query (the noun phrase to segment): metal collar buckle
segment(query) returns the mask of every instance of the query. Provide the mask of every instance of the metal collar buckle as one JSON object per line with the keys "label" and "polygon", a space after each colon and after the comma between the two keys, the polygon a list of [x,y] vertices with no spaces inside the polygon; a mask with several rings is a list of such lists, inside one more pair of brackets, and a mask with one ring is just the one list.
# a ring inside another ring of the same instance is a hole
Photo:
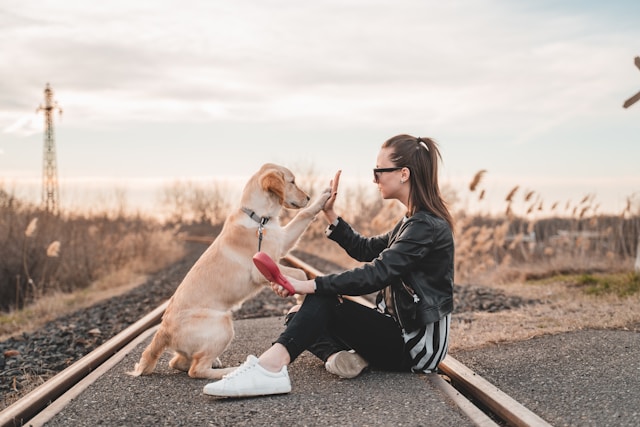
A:
{"label": "metal collar buckle", "polygon": [[245,213],[252,219],[258,223],[257,238],[258,236],[258,251],[262,250],[261,249],[261,245],[263,237],[265,233],[264,227],[270,219],[270,217],[260,217],[253,211],[247,208],[243,207],[240,209]]}

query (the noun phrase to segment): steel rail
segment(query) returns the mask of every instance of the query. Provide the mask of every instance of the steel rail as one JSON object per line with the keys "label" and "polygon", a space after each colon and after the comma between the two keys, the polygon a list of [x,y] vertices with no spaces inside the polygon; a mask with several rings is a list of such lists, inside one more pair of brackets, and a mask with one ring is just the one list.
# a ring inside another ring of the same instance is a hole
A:
{"label": "steel rail", "polygon": [[452,384],[455,388],[460,389],[467,395],[471,395],[473,399],[481,403],[500,419],[504,421],[511,426],[523,427],[530,426],[541,427],[552,426],[536,414],[473,371],[448,354],[443,361],[438,365],[440,370],[451,379]]}
{"label": "steel rail", "polygon": [[[89,374],[146,331],[159,323],[168,304],[167,301],[150,313],[115,336],[5,409],[0,414],[0,426],[22,426],[73,387]],[[448,355],[439,365],[440,369],[450,380],[450,385],[479,402],[496,417],[509,425],[539,427],[551,425],[452,357]],[[310,279],[323,273],[294,256],[289,255],[283,259],[290,265],[302,269]],[[467,415],[474,418],[475,425],[497,425],[487,418],[479,420],[478,411],[475,406],[464,402],[456,401]],[[362,297],[347,296],[347,298],[373,308],[373,303]],[[456,399],[455,392],[445,391],[451,398]],[[440,381],[438,387],[442,389],[442,383],[447,381]],[[472,410],[467,408],[473,406]]]}
{"label": "steel rail", "polygon": [[151,312],[103,344],[48,380],[43,384],[24,396],[14,403],[0,412],[0,426],[21,426],[62,395],[139,335],[151,327],[160,322],[161,317],[168,304],[167,301]]}

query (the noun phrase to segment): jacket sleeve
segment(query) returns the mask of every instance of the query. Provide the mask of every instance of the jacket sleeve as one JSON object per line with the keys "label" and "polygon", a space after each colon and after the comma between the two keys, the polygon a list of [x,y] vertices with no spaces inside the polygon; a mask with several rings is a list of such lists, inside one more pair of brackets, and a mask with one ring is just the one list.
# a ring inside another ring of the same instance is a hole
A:
{"label": "jacket sleeve", "polygon": [[355,230],[339,216],[338,223],[329,236],[329,238],[337,243],[353,258],[358,261],[365,262],[369,262],[378,256],[388,245],[391,232],[378,236],[367,238],[355,231]]}
{"label": "jacket sleeve", "polygon": [[[395,238],[388,236],[394,240],[390,246],[382,250],[376,258],[360,267],[339,273],[316,277],[316,293],[321,294],[363,295],[380,290],[394,283],[399,283],[403,275],[417,266],[429,251],[433,241],[434,230],[431,224],[415,218],[411,218],[404,223],[400,225]],[[354,238],[354,242],[347,239],[348,244],[345,248],[358,248],[365,245],[362,241]]]}

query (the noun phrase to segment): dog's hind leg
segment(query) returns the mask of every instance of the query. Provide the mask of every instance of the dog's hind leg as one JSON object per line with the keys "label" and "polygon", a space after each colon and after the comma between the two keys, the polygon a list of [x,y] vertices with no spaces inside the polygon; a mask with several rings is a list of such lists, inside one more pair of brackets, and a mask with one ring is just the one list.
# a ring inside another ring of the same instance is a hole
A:
{"label": "dog's hind leg", "polygon": [[169,363],[169,365],[171,368],[185,372],[189,372],[191,361],[188,357],[183,354],[176,352],[174,356]]}
{"label": "dog's hind leg", "polygon": [[[176,352],[174,356],[169,363],[169,367],[185,372],[189,372],[192,364],[192,359],[181,353]],[[219,358],[215,358],[210,368],[222,368],[222,363]]]}
{"label": "dog's hind leg", "polygon": [[214,369],[212,366],[220,366],[221,364],[218,358],[213,359],[204,355],[204,352],[200,352],[193,355],[192,364],[188,372],[188,375],[193,378],[220,379],[224,375],[236,369],[236,367]]}
{"label": "dog's hind leg", "polygon": [[152,373],[156,366],[158,360],[168,343],[168,338],[162,327],[157,331],[148,347],[144,350],[139,361],[135,366],[133,371],[127,372],[127,374],[134,376],[147,375]]}
{"label": "dog's hind leg", "polygon": [[[225,368],[219,369],[213,368],[220,368],[222,364],[218,356],[224,352],[234,336],[234,331],[232,317],[230,312],[222,312],[209,317],[202,317],[202,325],[196,328],[203,332],[194,340],[202,344],[198,348],[193,350],[191,357],[191,365],[188,371],[188,375],[193,378],[199,378],[218,379],[227,373]],[[215,325],[214,329],[211,325]]]}

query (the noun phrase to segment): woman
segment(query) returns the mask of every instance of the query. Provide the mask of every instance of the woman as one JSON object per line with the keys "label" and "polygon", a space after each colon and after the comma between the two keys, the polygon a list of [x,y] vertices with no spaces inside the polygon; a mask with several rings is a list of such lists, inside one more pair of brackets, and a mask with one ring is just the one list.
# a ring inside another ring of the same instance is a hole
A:
{"label": "woman", "polygon": [[[288,277],[297,294],[306,295],[303,304],[294,308],[287,317],[286,328],[271,347],[258,358],[250,354],[245,363],[223,378],[204,387],[204,394],[219,396],[250,396],[289,393],[291,389],[287,368],[303,351],[308,350],[324,361],[327,371],[345,378],[353,378],[369,366],[375,369],[426,373],[433,372],[447,353],[450,318],[453,306],[454,243],[452,218],[440,193],[438,182],[438,161],[441,157],[436,143],[428,138],[418,138],[408,135],[398,135],[386,141],[379,152],[373,178],[383,198],[398,200],[407,208],[406,214],[392,230],[382,235],[366,238],[354,231],[334,210],[340,175],[339,170],[331,184],[332,193],[322,209],[329,223],[327,234],[356,260],[366,262],[360,267],[340,273],[319,276],[312,280],[301,281]],[[370,308],[347,299],[340,295],[364,295],[378,291],[375,308]],[[271,283],[274,291],[285,298],[290,293],[279,285]]]}

